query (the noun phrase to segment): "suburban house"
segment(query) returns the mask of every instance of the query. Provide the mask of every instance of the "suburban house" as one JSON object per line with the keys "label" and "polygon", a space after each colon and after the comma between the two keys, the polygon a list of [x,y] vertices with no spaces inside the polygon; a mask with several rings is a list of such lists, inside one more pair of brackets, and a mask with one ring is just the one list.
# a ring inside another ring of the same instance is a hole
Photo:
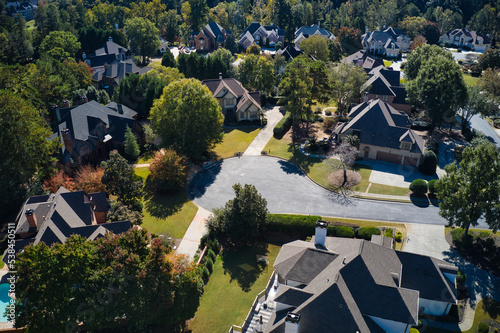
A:
{"label": "suburban house", "polygon": [[221,27],[218,23],[214,22],[210,22],[203,27],[202,31],[198,32],[191,32],[189,38],[189,46],[194,48],[198,51],[212,51],[225,46],[226,37],[230,32]]}
{"label": "suburban house", "polygon": [[29,21],[34,19],[35,13],[38,7],[37,4],[39,2],[32,3],[29,1],[24,1],[20,3],[19,1],[12,2],[8,1],[10,2],[7,2],[5,7],[7,10],[7,12],[11,14],[11,16],[15,17],[16,15],[20,15],[26,20],[24,21]]}
{"label": "suburban house", "polygon": [[121,79],[131,74],[136,74],[141,75],[151,70],[151,67],[138,67],[132,59],[125,60],[115,60],[110,63],[106,63],[102,66],[92,68],[94,72],[92,78],[92,83],[96,88],[100,89],[104,89],[111,92],[118,87]]}
{"label": "suburban house", "polygon": [[402,30],[390,27],[380,31],[367,32],[361,36],[363,49],[371,54],[379,55],[389,57],[398,57],[400,52],[408,50],[411,44],[411,39],[407,36],[403,34]]}
{"label": "suburban house", "polygon": [[305,53],[296,46],[290,45],[289,44],[286,48],[278,50],[276,53],[276,54],[284,56],[285,60],[288,62],[292,61],[295,58]]}
{"label": "suburban house", "polygon": [[157,54],[161,55],[164,54],[169,47],[169,42],[160,36],[159,37],[160,45],[157,50]]}
{"label": "suburban house", "polygon": [[133,132],[142,132],[142,127],[136,120],[137,113],[131,109],[123,105],[112,102],[105,106],[95,101],[86,102],[84,99],[84,103],[78,106],[62,108],[54,106],[52,111],[56,126],[55,131],[51,138],[60,140],[62,145],[61,152],[61,160],[66,168],[75,168],[82,164],[93,163],[97,163],[106,158],[110,151],[116,149],[122,149],[125,138],[125,134],[127,127],[131,128]]}
{"label": "suburban house", "polygon": [[242,33],[239,38],[238,44],[244,49],[248,48],[250,45],[255,44],[265,46],[275,47],[276,43],[280,42],[284,45],[284,39],[285,31],[278,26],[272,24],[269,26],[264,26],[257,22],[253,22]]}
{"label": "suburban house", "polygon": [[87,194],[83,191],[70,191],[61,186],[56,193],[31,197],[26,200],[19,213],[16,220],[15,239],[15,246],[16,254],[20,252],[28,245],[43,242],[48,246],[58,243],[64,243],[68,237],[74,234],[93,240],[103,236],[108,232],[119,234],[127,231],[132,227],[129,221],[114,222],[106,223],[106,214],[109,208],[109,204],[105,192],[100,192]]}
{"label": "suburban house", "polygon": [[395,333],[408,333],[413,325],[417,325],[420,313],[438,316],[445,316],[456,301],[456,291],[455,278],[458,271],[457,267],[447,262],[426,256],[397,251],[388,246],[388,241],[385,246],[361,239],[327,237],[327,222],[317,221],[315,236],[309,241],[298,240],[283,245],[274,263],[275,272],[264,294],[267,298],[253,310],[253,319],[245,324],[246,332],[251,332],[253,328],[266,333],[307,333],[311,332],[368,333],[380,332]]}
{"label": "suburban house", "polygon": [[325,38],[334,40],[336,39],[334,35],[329,31],[323,28],[320,28],[320,24],[318,21],[318,25],[304,26],[300,28],[295,31],[294,45],[298,47],[300,47],[300,45],[301,41],[314,35],[319,35],[324,37]]}
{"label": "suburban house", "polygon": [[352,108],[348,115],[349,121],[338,125],[333,132],[337,135],[340,142],[345,135],[356,135],[360,138],[359,153],[359,157],[418,167],[423,159],[424,147],[424,140],[419,135],[409,128],[411,123],[407,114],[394,108],[386,102],[376,99],[374,100],[366,101]]}
{"label": "suburban house", "polygon": [[384,66],[384,63],[382,59],[373,57],[363,50],[361,50],[344,58],[340,60],[341,63],[348,64],[357,65],[364,68],[367,73],[371,71],[371,70],[380,66]]}
{"label": "suburban house", "polygon": [[88,56],[84,52],[83,57],[84,61],[95,71],[98,71],[104,68],[105,64],[110,64],[116,61],[123,61],[131,58],[132,54],[131,50],[120,45],[114,42],[111,36],[108,41],[103,44],[103,45]]}
{"label": "suburban house", "polygon": [[205,80],[201,83],[206,86],[207,86],[219,103],[225,116],[226,120],[233,121],[246,121],[259,120],[261,112],[260,95],[259,91],[253,92],[249,92],[244,88],[240,82],[232,78],[223,79],[221,75],[218,79]]}
{"label": "suburban house", "polygon": [[465,28],[462,29],[455,29],[447,33],[440,37],[440,42],[452,45],[460,48],[464,48],[472,50],[479,52],[483,52],[491,46],[491,41],[487,36],[480,34],[475,31],[470,31]]}
{"label": "suburban house", "polygon": [[400,84],[400,76],[401,72],[393,69],[382,66],[378,66],[367,73],[370,77],[368,81],[361,87],[361,91],[368,89],[365,93],[364,98],[365,102],[370,100],[379,99],[387,103],[396,109],[404,112],[409,115],[411,111],[411,105],[406,102],[406,97],[407,95],[406,88]]}

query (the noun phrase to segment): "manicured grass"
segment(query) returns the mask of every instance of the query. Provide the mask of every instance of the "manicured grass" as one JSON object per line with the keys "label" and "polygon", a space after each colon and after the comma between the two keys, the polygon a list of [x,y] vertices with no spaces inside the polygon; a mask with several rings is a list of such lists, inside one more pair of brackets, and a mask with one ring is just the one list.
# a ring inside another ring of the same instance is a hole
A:
{"label": "manicured grass", "polygon": [[385,67],[389,67],[391,66],[393,62],[388,60],[382,60],[384,61],[384,65]]}
{"label": "manicured grass", "polygon": [[[241,326],[254,300],[258,293],[265,289],[273,270],[272,266],[281,247],[280,245],[261,243],[250,247],[245,247],[233,252],[227,252],[217,258],[213,272],[202,296],[199,307],[189,327],[193,333],[214,333],[227,332],[232,324]],[[269,265],[263,269],[259,268],[256,261],[256,254],[268,255]]]}
{"label": "manicured grass", "polygon": [[372,183],[368,192],[371,193],[382,194],[398,196],[404,196],[409,192],[409,188],[404,188],[374,183]]}
{"label": "manicured grass", "polygon": [[372,170],[372,168],[368,166],[361,164],[355,164],[353,168],[353,170],[354,170],[359,173],[362,177],[362,179],[360,183],[353,188],[354,191],[362,192],[366,192],[366,190],[369,184],[369,178],[371,174]]}
{"label": "manicured grass", "polygon": [[138,164],[143,164],[150,163],[152,160],[156,152],[148,152],[139,158],[139,160],[135,163]]}
{"label": "manicured grass", "polygon": [[174,238],[182,238],[193,219],[198,209],[196,205],[190,201],[185,191],[181,191],[171,194],[165,194],[155,193],[150,184],[148,184],[147,178],[150,173],[149,167],[142,167],[140,168],[135,168],[135,173],[143,178],[146,182],[144,189],[143,206],[144,204],[143,215],[144,213],[143,223],[141,227],[146,229],[150,232],[170,236]]}
{"label": "manicured grass", "polygon": [[469,85],[476,86],[479,80],[479,78],[478,77],[474,77],[469,74],[467,74],[463,73],[463,77],[466,84]]}
{"label": "manicured grass", "polygon": [[222,143],[216,146],[213,150],[219,157],[224,158],[230,157],[239,151],[243,153],[247,149],[250,144],[260,131],[260,128],[250,127],[241,127],[243,128],[231,129],[224,129],[224,138]]}

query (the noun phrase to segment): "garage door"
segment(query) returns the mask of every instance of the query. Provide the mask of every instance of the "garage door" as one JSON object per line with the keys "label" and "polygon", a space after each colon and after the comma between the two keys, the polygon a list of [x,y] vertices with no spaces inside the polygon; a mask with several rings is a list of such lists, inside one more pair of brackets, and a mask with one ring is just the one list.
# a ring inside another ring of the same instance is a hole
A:
{"label": "garage door", "polygon": [[378,153],[377,151],[376,159],[382,161],[399,164],[401,163],[401,156],[399,155],[383,152],[379,151]]}
{"label": "garage door", "polygon": [[405,156],[404,161],[404,165],[406,165],[410,166],[417,167],[417,163],[418,159],[415,157],[411,157]]}

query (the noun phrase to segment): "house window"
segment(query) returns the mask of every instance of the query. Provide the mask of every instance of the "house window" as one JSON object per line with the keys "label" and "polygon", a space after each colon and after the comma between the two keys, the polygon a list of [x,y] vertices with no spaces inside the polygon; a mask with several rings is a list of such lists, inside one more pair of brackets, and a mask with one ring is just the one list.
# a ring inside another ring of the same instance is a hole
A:
{"label": "house window", "polygon": [[204,40],[200,40],[200,45],[204,45]]}
{"label": "house window", "polygon": [[383,97],[382,95],[382,100],[385,101],[389,100],[388,99],[388,96],[384,95]]}
{"label": "house window", "polygon": [[242,120],[246,119],[246,116],[244,112],[240,113],[240,115],[239,119]]}
{"label": "house window", "polygon": [[404,150],[410,151],[411,149],[411,143],[405,142],[401,142],[401,149]]}
{"label": "house window", "polygon": [[258,113],[256,112],[250,112],[250,118],[248,119],[257,119],[258,117]]}
{"label": "house window", "polygon": [[226,107],[230,107],[235,105],[235,98],[227,98],[229,99],[225,99],[225,105]]}

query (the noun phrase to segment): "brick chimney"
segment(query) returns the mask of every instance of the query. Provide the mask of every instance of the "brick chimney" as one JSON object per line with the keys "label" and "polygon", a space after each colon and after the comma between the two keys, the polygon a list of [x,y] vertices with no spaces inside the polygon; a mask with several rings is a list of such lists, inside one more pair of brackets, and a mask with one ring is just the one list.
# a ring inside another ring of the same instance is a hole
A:
{"label": "brick chimney", "polygon": [[64,108],[70,107],[70,103],[68,99],[64,99],[62,102],[61,107]]}
{"label": "brick chimney", "polygon": [[292,312],[288,312],[288,313],[285,319],[285,333],[298,333],[299,331],[300,318],[300,314],[296,314]]}
{"label": "brick chimney", "polygon": [[81,97],[81,104],[88,103],[88,99],[86,95],[82,96]]}
{"label": "brick chimney", "polygon": [[325,248],[325,244],[327,232],[328,223],[326,221],[318,220],[316,224],[315,231],[315,245],[319,245]]}
{"label": "brick chimney", "polygon": [[36,216],[33,209],[28,209],[25,211],[25,215],[28,221],[30,228],[37,228],[37,221]]}
{"label": "brick chimney", "polygon": [[58,125],[61,121],[61,118],[59,109],[58,105],[55,105],[55,104],[51,106],[52,113],[52,117],[55,118],[55,119]]}
{"label": "brick chimney", "polygon": [[73,141],[71,137],[71,133],[69,129],[65,128],[62,130],[61,131],[61,135],[62,135],[65,147],[69,154],[72,155],[73,153],[74,145]]}

